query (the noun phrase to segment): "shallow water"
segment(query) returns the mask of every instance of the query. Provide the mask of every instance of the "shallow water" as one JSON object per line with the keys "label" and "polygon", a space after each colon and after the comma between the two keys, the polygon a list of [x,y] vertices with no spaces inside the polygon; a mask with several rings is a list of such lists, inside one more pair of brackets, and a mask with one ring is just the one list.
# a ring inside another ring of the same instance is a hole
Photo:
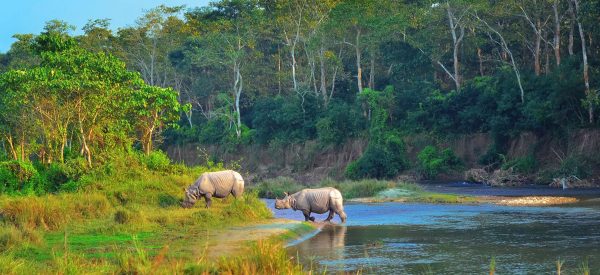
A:
{"label": "shallow water", "polygon": [[[564,260],[563,270],[570,274],[575,273],[586,260],[592,272],[600,270],[600,208],[597,203],[563,207],[516,207],[485,204],[477,205],[459,205],[383,203],[379,204],[345,204],[348,221],[345,226],[327,226],[310,238],[288,248],[291,255],[297,255],[306,263],[317,263],[318,269],[330,272],[360,271],[370,274],[413,274],[430,273],[459,274],[488,273],[492,256],[496,263],[496,273],[501,274],[535,274],[555,272],[557,259]],[[290,210],[273,210],[277,217],[303,220],[302,213]],[[273,200],[267,200],[268,206],[273,207]],[[327,215],[313,215],[323,220]],[[340,222],[336,215],[334,222]]]}

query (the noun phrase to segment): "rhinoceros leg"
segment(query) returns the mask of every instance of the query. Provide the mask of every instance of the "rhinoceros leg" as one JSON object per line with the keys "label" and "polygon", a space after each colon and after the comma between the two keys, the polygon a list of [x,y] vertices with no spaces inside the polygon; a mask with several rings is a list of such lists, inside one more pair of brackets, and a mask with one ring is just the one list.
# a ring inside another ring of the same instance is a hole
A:
{"label": "rhinoceros leg", "polygon": [[346,217],[347,219],[346,213],[342,210],[338,211],[337,213],[340,218],[342,223],[345,223],[346,221]]}
{"label": "rhinoceros leg", "polygon": [[305,218],[305,221],[309,221],[309,220],[314,222],[315,218],[310,216],[310,214],[311,212],[307,210],[304,210],[302,211]]}
{"label": "rhinoceros leg", "polygon": [[206,208],[210,208],[212,200],[212,195],[209,193],[205,193],[207,194],[204,194],[206,204]]}
{"label": "rhinoceros leg", "polygon": [[326,222],[332,221],[331,220],[334,216],[334,211],[332,210],[330,210],[328,215],[327,219],[323,220]]}

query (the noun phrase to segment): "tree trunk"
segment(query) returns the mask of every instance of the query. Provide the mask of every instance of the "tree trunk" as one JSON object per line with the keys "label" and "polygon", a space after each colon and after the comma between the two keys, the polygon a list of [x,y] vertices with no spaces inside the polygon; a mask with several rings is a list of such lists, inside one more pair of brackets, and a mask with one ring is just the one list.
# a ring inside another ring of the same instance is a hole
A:
{"label": "tree trunk", "polygon": [[6,136],[6,138],[10,148],[10,152],[13,157],[14,160],[18,160],[18,158],[17,153],[15,149],[13,140],[12,135],[11,136],[10,134]]}
{"label": "tree trunk", "polygon": [[235,127],[237,137],[240,138],[241,136],[241,114],[239,104],[241,95],[243,88],[243,81],[242,76],[240,70],[241,70],[240,66],[242,66],[237,62],[235,62],[234,65],[234,80],[235,78],[233,90],[234,88],[234,102],[235,100],[234,110],[236,118],[236,123]]}
{"label": "tree trunk", "polygon": [[535,76],[539,76],[541,72],[541,64],[540,66],[541,60],[540,61],[541,51],[541,22],[538,18],[535,24],[536,28],[534,28],[536,35],[535,39],[534,60],[534,66]]}
{"label": "tree trunk", "polygon": [[561,62],[560,47],[560,31],[561,33],[560,18],[558,12],[558,10],[559,0],[555,0],[552,6],[554,17],[554,24],[555,22],[554,31],[554,46],[553,46],[556,63],[557,67],[559,67]]}
{"label": "tree trunk", "polygon": [[91,152],[87,143],[87,140],[85,132],[83,126],[83,119],[81,113],[81,107],[79,104],[78,109],[78,116],[79,132],[82,144],[81,153],[86,159],[89,167],[92,167]]}
{"label": "tree trunk", "polygon": [[358,93],[361,94],[363,90],[362,79],[361,55],[360,44],[360,42],[361,32],[359,28],[357,28],[356,37],[356,42],[355,46],[356,54],[357,77],[357,81]]}
{"label": "tree trunk", "polygon": [[[570,56],[574,55],[574,49],[573,51],[574,45],[574,34],[575,22],[572,22],[571,27],[569,33],[568,50],[568,52]],[[569,1],[571,0],[567,0]]]}
{"label": "tree trunk", "polygon": [[375,56],[372,52],[371,54],[370,67],[369,77],[369,81],[368,85],[370,89],[374,90],[375,88],[374,76],[375,74]]}
{"label": "tree trunk", "polygon": [[[455,20],[454,15],[451,9],[449,2],[447,2],[447,9],[448,21],[453,41],[453,63],[454,73],[452,77],[454,81],[457,92],[460,92],[461,88],[461,83],[460,66],[458,54],[460,47],[460,45],[464,37],[464,27],[459,25]],[[456,29],[458,26],[460,29],[460,34],[457,36]]]}
{"label": "tree trunk", "polygon": [[320,92],[323,98],[324,102],[324,106],[328,105],[327,87],[326,80],[326,71],[325,62],[324,49],[322,45],[320,48],[319,54],[320,68]]}
{"label": "tree trunk", "polygon": [[477,50],[478,59],[479,63],[479,70],[480,76],[484,76],[483,64],[483,60],[481,48],[478,47]]}
{"label": "tree trunk", "polygon": [[[594,108],[593,103],[590,97],[592,96],[590,89],[589,80],[589,66],[587,57],[586,40],[584,31],[582,23],[579,17],[579,0],[569,0],[571,5],[572,15],[578,27],[581,42],[581,46],[583,63],[583,75],[585,87],[585,93],[588,98],[588,109],[589,123],[592,124],[594,123]],[[574,4],[574,10],[573,6]]]}

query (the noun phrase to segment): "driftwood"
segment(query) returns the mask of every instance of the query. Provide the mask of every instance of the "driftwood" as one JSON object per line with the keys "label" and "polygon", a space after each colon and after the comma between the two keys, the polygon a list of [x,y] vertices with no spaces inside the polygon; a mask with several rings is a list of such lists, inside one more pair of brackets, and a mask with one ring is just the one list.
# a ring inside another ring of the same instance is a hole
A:
{"label": "driftwood", "polygon": [[587,180],[583,180],[573,175],[566,177],[554,178],[552,182],[552,183],[549,184],[550,187],[566,189],[569,188],[585,188],[598,187],[598,184]]}
{"label": "driftwood", "polygon": [[528,178],[519,174],[514,172],[512,168],[511,169],[505,170],[499,169],[494,171],[490,175],[486,170],[482,169],[471,169],[465,172],[465,178],[470,181],[479,182],[492,186],[519,186],[525,184],[528,180]]}

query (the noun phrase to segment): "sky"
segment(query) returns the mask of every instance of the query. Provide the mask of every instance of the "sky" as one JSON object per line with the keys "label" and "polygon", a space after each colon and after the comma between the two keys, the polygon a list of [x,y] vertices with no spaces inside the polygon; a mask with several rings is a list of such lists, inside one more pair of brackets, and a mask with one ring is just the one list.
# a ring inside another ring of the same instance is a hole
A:
{"label": "sky", "polygon": [[143,11],[164,4],[168,6],[175,6],[184,5],[188,8],[208,5],[209,0],[0,0],[2,11],[0,18],[0,52],[5,52],[9,50],[11,44],[16,40],[11,37],[15,34],[23,34],[28,33],[39,34],[47,21],[54,19],[63,20],[77,28],[73,35],[82,34],[81,28],[91,19],[100,19],[107,18],[111,19],[111,28],[115,30],[120,27],[131,26],[135,24],[136,19],[142,15]]}

